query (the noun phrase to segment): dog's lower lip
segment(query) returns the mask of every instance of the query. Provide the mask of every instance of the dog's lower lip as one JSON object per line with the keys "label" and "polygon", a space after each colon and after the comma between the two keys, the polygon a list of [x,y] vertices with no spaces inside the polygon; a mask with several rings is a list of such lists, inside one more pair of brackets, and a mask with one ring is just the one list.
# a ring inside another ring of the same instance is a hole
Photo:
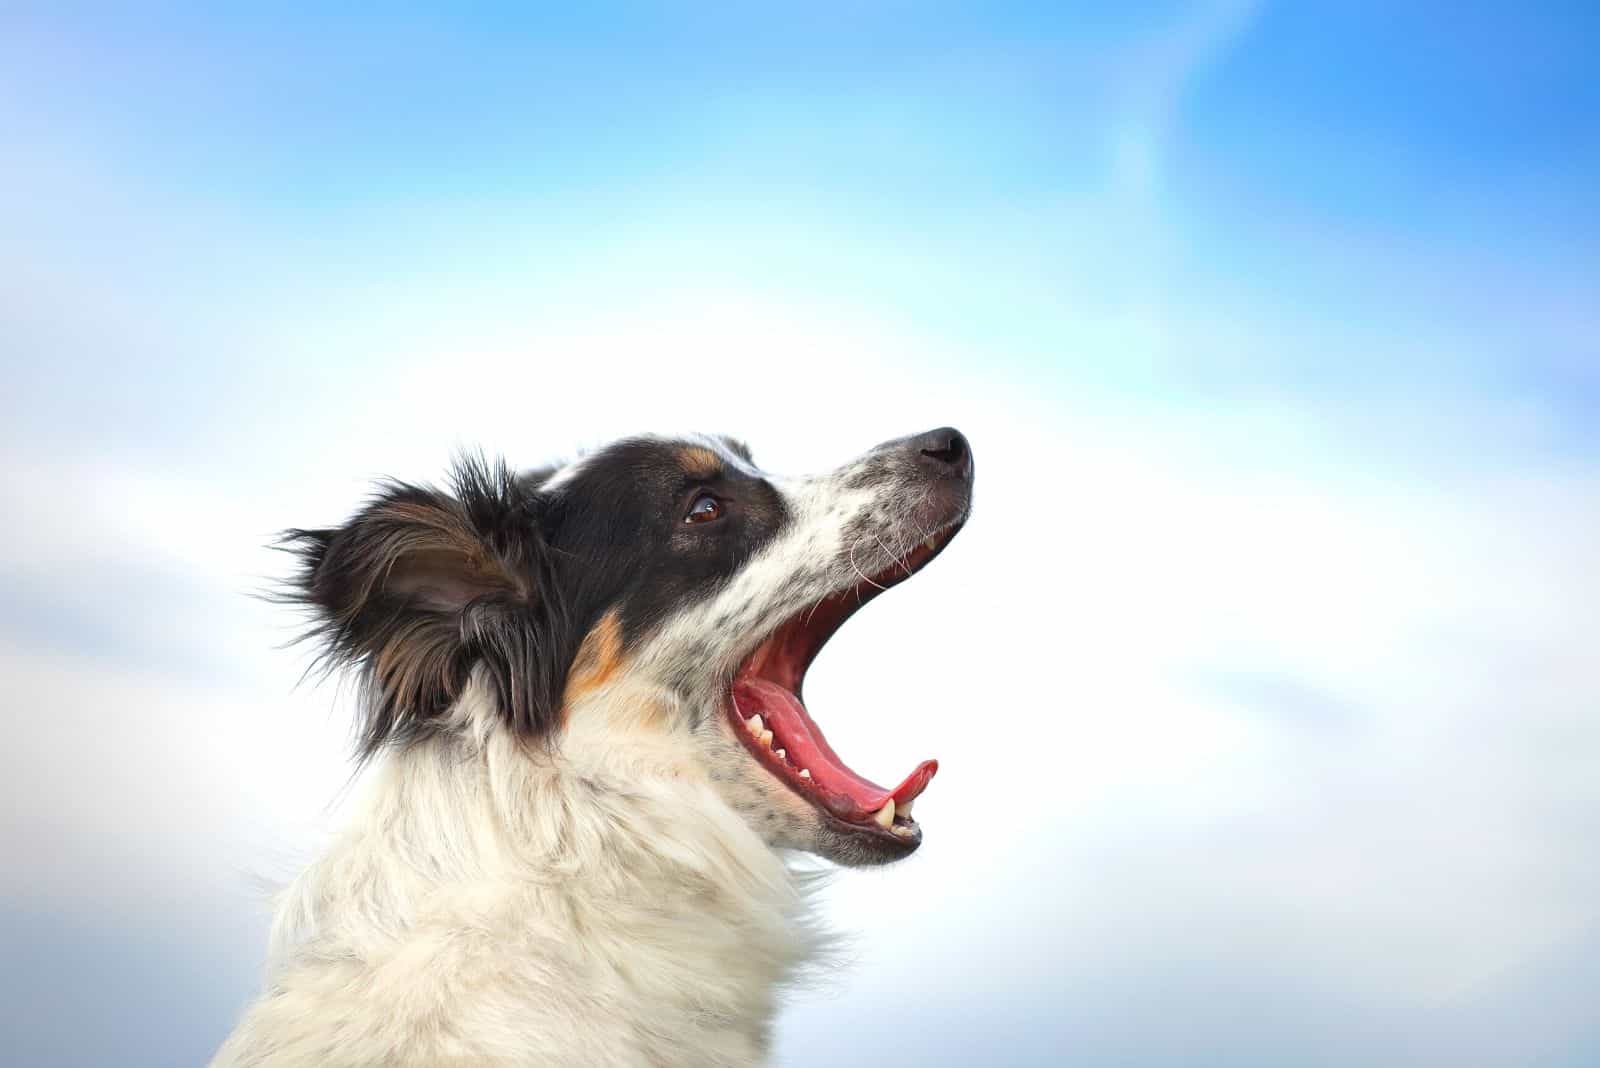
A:
{"label": "dog's lower lip", "polygon": [[874,822],[886,828],[891,827],[897,813],[906,813],[937,772],[938,762],[926,759],[892,791],[857,774],[836,755],[796,695],[774,682],[760,677],[741,677],[732,685],[731,702],[744,742],[772,772],[816,805],[850,822]]}
{"label": "dog's lower lip", "polygon": [[[867,836],[908,852],[921,843],[922,829],[911,814],[914,802],[937,771],[937,761],[924,761],[893,793],[874,786],[885,795],[882,804],[872,810],[845,795],[830,792],[820,786],[810,768],[802,768],[794,763],[794,755],[778,742],[763,720],[754,726],[748,721],[759,718],[759,713],[743,718],[735,701],[730,696],[729,709],[737,732],[751,754],[777,778],[813,805],[826,821],[840,831]],[[855,774],[833,757],[839,768],[849,775]]]}

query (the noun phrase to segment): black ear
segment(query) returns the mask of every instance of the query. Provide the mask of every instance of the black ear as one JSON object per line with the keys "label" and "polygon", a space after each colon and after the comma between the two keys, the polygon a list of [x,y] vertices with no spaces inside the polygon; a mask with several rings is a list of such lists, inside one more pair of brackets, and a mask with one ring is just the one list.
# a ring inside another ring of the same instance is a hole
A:
{"label": "black ear", "polygon": [[556,580],[553,553],[540,532],[537,484],[516,478],[501,461],[492,466],[480,458],[462,458],[452,469],[449,492],[401,483],[387,483],[353,519],[338,529],[287,531],[283,544],[300,556],[302,566],[290,584],[286,599],[309,606],[316,618],[309,635],[325,643],[322,658],[329,667],[352,663],[362,672],[364,715],[359,736],[360,754],[366,758],[387,744],[411,741],[438,728],[475,668],[481,670],[511,728],[531,736],[545,736],[558,721],[567,671],[575,651]]}

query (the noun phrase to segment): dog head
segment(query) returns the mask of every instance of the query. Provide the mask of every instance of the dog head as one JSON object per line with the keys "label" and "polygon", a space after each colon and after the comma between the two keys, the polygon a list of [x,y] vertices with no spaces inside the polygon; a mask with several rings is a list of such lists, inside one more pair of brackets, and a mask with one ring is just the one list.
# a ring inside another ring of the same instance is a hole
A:
{"label": "dog head", "polygon": [[476,459],[457,462],[448,490],[390,482],[344,527],[290,532],[286,539],[303,560],[291,595],[312,607],[329,662],[356,664],[363,678],[362,756],[464,728],[457,706],[473,679],[485,686],[493,708],[491,729],[510,731],[555,759],[580,760],[630,738],[682,756],[773,846],[804,849],[847,864],[878,863],[908,855],[922,840],[911,806],[938,767],[926,760],[891,791],[856,774],[835,754],[800,699],[806,669],[828,639],[867,600],[914,573],[945,548],[969,515],[973,478],[972,450],[960,432],[946,428],[880,445],[833,472],[795,480],[765,474],[742,444],[720,437],[626,439],[561,468],[520,474]]}

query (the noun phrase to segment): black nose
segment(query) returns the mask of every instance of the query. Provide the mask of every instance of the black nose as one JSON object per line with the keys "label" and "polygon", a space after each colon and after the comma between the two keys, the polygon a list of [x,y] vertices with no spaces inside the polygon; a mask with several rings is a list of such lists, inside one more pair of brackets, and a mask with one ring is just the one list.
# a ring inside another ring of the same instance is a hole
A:
{"label": "black nose", "polygon": [[916,453],[921,464],[932,472],[969,481],[973,476],[973,462],[971,450],[967,440],[959,431],[951,427],[943,427],[911,438],[910,446]]}

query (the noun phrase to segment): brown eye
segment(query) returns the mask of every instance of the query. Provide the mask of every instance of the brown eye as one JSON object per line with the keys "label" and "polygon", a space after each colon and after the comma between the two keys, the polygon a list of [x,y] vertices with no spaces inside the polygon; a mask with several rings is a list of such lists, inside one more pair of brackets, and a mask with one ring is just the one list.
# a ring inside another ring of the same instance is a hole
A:
{"label": "brown eye", "polygon": [[711,521],[720,518],[723,512],[722,503],[710,494],[701,494],[694,501],[685,517],[685,523],[698,523]]}

